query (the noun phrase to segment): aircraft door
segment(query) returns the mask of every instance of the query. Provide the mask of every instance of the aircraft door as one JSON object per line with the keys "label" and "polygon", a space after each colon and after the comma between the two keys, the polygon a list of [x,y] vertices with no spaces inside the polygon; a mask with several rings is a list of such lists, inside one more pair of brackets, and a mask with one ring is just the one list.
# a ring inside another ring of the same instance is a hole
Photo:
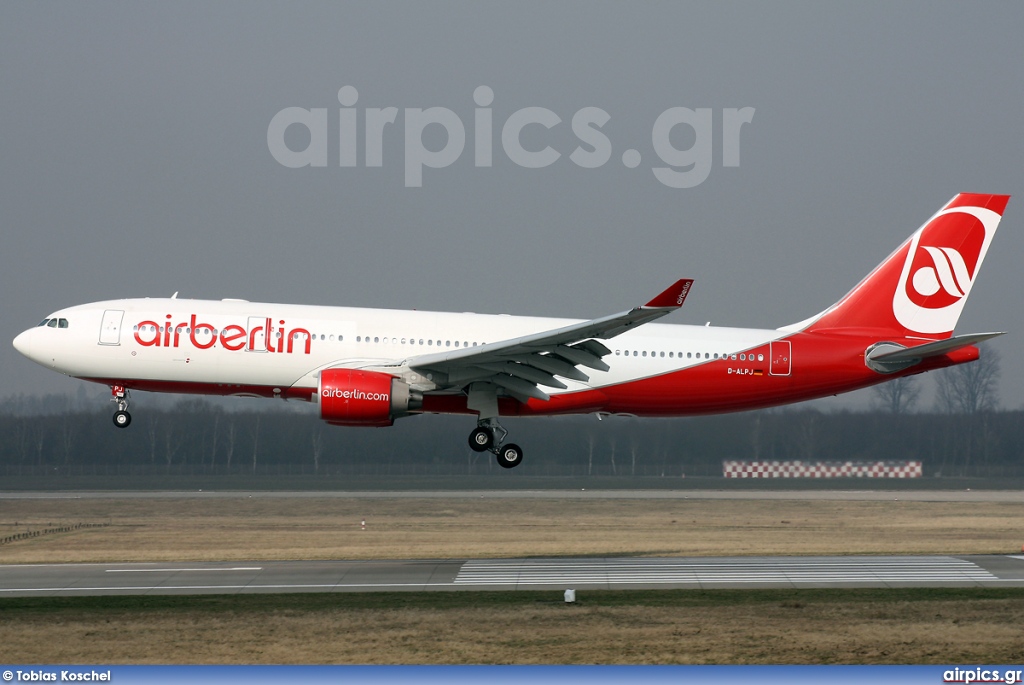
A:
{"label": "aircraft door", "polygon": [[770,344],[770,367],[769,371],[770,375],[781,376],[789,376],[791,373],[791,342],[787,340],[781,341],[772,341]]}
{"label": "aircraft door", "polygon": [[103,315],[98,344],[115,346],[120,344],[120,337],[122,322],[124,314],[124,310],[106,310]]}
{"label": "aircraft door", "polygon": [[266,326],[269,320],[265,317],[257,316],[249,316],[247,323],[247,333],[248,337],[245,350],[249,352],[268,352],[266,340]]}

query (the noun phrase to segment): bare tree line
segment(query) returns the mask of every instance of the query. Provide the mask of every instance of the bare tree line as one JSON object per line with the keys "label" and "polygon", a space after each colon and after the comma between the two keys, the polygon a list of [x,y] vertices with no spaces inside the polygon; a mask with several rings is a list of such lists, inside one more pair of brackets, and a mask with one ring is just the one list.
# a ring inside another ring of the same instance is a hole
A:
{"label": "bare tree line", "polygon": [[[1024,412],[997,410],[998,359],[990,354],[978,362],[940,372],[936,412],[914,413],[920,394],[915,378],[893,380],[875,388],[875,411],[826,413],[800,407],[702,418],[659,419],[572,417],[509,420],[507,425],[528,451],[527,461],[516,472],[592,476],[719,476],[723,459],[848,461],[853,460],[923,460],[927,475],[964,476],[1024,476]],[[0,409],[0,474],[80,472],[86,467],[154,473],[260,474],[287,466],[318,477],[349,473],[419,473],[425,465],[440,473],[462,474],[501,473],[489,455],[472,453],[463,440],[473,418],[440,416],[404,419],[389,429],[336,428],[324,425],[313,413],[229,412],[191,397],[168,409],[137,411],[135,424],[123,431],[112,426],[104,406],[35,416]]]}
{"label": "bare tree line", "polygon": [[[987,348],[977,361],[945,369],[934,374],[937,387],[935,406],[936,412],[954,415],[959,414],[968,416],[995,410],[999,406],[998,387],[1001,360],[998,352]],[[908,413],[916,409],[921,393],[920,382],[917,376],[906,376],[873,386],[873,404],[875,408],[896,415]]]}

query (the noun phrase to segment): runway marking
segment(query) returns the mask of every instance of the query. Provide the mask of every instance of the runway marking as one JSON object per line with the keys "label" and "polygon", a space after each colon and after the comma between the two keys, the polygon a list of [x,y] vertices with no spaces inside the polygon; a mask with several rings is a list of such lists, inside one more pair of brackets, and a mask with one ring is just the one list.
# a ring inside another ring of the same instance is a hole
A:
{"label": "runway marking", "polygon": [[437,587],[454,587],[454,583],[376,583],[372,584],[302,584],[228,585],[139,586],[66,587],[28,588],[0,588],[0,592],[66,592],[73,591],[88,592],[158,590],[239,590],[266,589],[325,589],[348,588],[414,588]]}
{"label": "runway marking", "polygon": [[263,567],[232,567],[230,568],[170,568],[148,569],[106,569],[105,573],[147,573],[170,572],[196,572],[217,571],[221,572],[225,571],[229,572],[252,571],[261,571]]}
{"label": "runway marking", "polygon": [[841,559],[772,559],[730,560],[726,563],[709,560],[671,560],[667,559],[588,561],[572,560],[471,560],[461,568],[455,580],[458,585],[504,584],[527,585],[562,584],[657,584],[680,583],[703,584],[728,583],[856,583],[997,581],[998,577],[969,561],[948,557],[935,557],[916,559],[881,558]]}

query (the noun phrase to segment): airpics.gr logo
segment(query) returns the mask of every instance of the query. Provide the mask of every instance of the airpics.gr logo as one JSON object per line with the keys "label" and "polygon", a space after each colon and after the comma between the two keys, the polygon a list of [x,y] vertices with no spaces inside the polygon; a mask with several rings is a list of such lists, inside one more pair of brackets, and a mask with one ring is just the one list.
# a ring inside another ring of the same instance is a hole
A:
{"label": "airpics.gr logo", "polygon": [[943,210],[934,217],[911,238],[907,256],[893,300],[893,313],[898,322],[909,330],[924,334],[944,334],[952,331],[973,285],[974,278],[982,262],[1000,219],[999,215],[991,210],[978,207],[961,206]]}
{"label": "airpics.gr logo", "polygon": [[[577,168],[594,169],[605,165],[623,145],[614,146],[604,128],[613,117],[604,109],[592,106],[579,108],[566,123],[559,114],[545,107],[522,107],[505,116],[510,107],[492,108],[496,94],[484,84],[474,89],[472,114],[466,117],[447,107],[356,107],[360,93],[348,84],[337,92],[340,109],[287,107],[274,114],[267,128],[267,145],[272,157],[284,167],[360,167],[379,167],[384,166],[384,147],[404,146],[404,187],[422,187],[424,168],[441,169],[453,165],[470,145],[476,168],[493,167],[496,138],[509,161],[523,169],[549,168],[568,152],[568,158]],[[694,188],[709,177],[714,161],[713,141],[721,141],[721,167],[740,167],[740,136],[743,125],[753,122],[754,107],[711,109],[676,106],[662,111],[650,126],[651,149],[659,161],[649,169],[660,183],[671,188]],[[640,166],[643,154],[632,146],[619,153],[622,164],[630,170]],[[438,149],[431,149],[423,134],[431,129],[443,129],[446,142]],[[303,129],[304,149],[294,149],[286,139],[290,130]],[[576,143],[566,143],[561,131],[569,125]],[[693,142],[687,147],[679,143],[692,137]]]}

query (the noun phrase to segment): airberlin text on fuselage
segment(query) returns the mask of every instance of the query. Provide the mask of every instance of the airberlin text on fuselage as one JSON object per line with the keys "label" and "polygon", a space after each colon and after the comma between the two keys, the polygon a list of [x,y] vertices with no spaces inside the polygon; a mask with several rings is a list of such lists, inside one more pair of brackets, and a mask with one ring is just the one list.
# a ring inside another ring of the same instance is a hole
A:
{"label": "airberlin text on fuselage", "polygon": [[278,320],[276,327],[272,318],[266,318],[264,324],[251,327],[247,332],[244,326],[235,324],[227,325],[218,331],[212,324],[197,322],[197,314],[192,314],[188,322],[175,325],[171,324],[172,315],[167,314],[164,324],[149,320],[140,322],[136,327],[134,338],[138,344],[148,347],[181,347],[183,338],[197,349],[209,349],[219,341],[222,348],[231,351],[257,351],[293,353],[295,341],[299,338],[304,344],[304,354],[311,354],[311,334],[304,328],[285,329],[285,320]]}

